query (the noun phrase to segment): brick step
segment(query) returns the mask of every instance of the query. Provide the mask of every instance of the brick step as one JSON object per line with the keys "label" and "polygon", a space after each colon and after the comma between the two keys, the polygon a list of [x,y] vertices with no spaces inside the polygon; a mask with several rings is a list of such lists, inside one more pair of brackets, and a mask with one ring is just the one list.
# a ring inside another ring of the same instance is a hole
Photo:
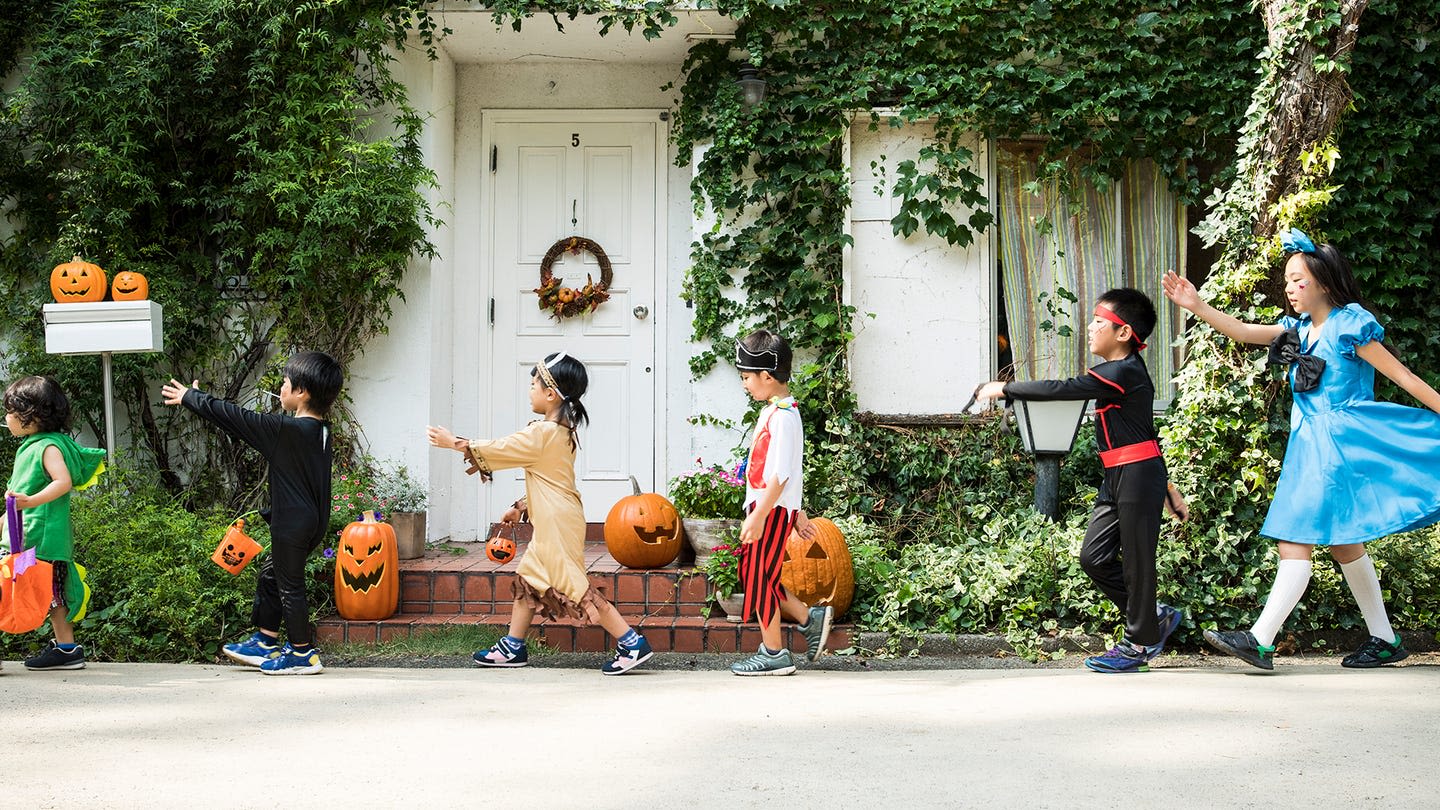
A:
{"label": "brick step", "polygon": [[[447,544],[429,548],[421,559],[400,561],[400,610],[394,617],[381,621],[348,621],[332,614],[317,623],[320,643],[377,643],[402,638],[447,625],[486,625],[503,632],[509,628],[517,561],[497,565],[486,557],[483,543]],[[690,564],[673,563],[665,568],[644,570],[624,568],[607,553],[600,524],[589,524],[584,555],[591,586],[599,588],[629,623],[642,631],[656,651],[694,653],[756,650],[760,642],[758,625],[730,623],[717,608],[708,620],[701,613],[708,603],[708,580]],[[608,652],[616,642],[599,626],[588,626],[572,620],[546,621],[537,615],[530,636],[563,652]],[[854,627],[837,624],[827,645],[832,650],[849,646]],[[804,639],[787,623],[786,642],[791,649],[804,650]],[[516,529],[517,560],[529,541],[529,525]]]}
{"label": "brick step", "polygon": [[[644,634],[655,651],[686,653],[732,653],[757,649],[760,643],[759,625],[731,623],[723,618],[626,616],[627,620]],[[444,626],[475,625],[488,626],[503,634],[508,628],[509,614],[459,614],[455,615],[399,616],[376,622],[347,621],[333,616],[318,621],[318,639],[322,645],[335,642],[371,644],[405,638]],[[617,641],[598,626],[581,624],[573,620],[543,621],[537,617],[528,637],[562,652],[610,652]],[[826,646],[830,651],[851,646],[854,630],[852,625],[836,625]],[[784,624],[785,642],[790,649],[800,651],[806,647],[803,637],[793,625]]]}
{"label": "brick step", "polygon": [[[482,544],[467,544],[428,550],[423,558],[401,562],[399,613],[403,616],[448,615],[499,615],[511,612],[518,562],[494,563],[486,557]],[[586,570],[592,584],[625,615],[643,616],[700,617],[708,601],[708,585],[705,576],[690,565],[673,564],[659,569],[642,570],[623,568],[606,551],[603,541],[588,541],[585,550]],[[528,540],[517,537],[517,560],[524,550]]]}

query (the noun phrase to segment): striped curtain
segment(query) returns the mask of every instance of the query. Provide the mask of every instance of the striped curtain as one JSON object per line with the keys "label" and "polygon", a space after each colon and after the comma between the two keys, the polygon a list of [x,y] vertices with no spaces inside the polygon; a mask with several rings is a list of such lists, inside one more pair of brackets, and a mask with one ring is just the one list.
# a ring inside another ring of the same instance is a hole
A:
{"label": "striped curtain", "polygon": [[[1159,321],[1144,356],[1157,388],[1157,400],[1168,400],[1176,359],[1171,344],[1178,322],[1159,288],[1164,270],[1179,267],[1184,210],[1151,160],[1132,163],[1121,180],[1103,194],[1077,174],[1071,176],[1073,199],[1063,196],[1058,180],[1038,181],[1035,150],[1023,144],[1001,144],[997,151],[1001,269],[1009,340],[1018,379],[1052,379],[1078,375],[1096,360],[1089,355],[1086,329],[1096,299],[1108,289],[1123,286],[1138,288],[1155,300]],[[1061,288],[1077,299],[1073,303],[1060,295]]]}

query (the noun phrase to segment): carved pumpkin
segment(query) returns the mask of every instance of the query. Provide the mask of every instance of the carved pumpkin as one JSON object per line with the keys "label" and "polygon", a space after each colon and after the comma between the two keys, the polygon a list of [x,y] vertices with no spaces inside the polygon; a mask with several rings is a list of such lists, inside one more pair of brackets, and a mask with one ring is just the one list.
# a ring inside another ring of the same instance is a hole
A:
{"label": "carved pumpkin", "polygon": [[360,521],[350,523],[342,532],[336,552],[334,592],[337,612],[344,618],[350,620],[382,620],[394,614],[399,605],[399,562],[396,536],[390,524],[376,521],[374,513],[367,511]]}
{"label": "carved pumpkin", "polygon": [[52,271],[50,282],[50,288],[55,301],[63,303],[92,302],[103,301],[107,290],[106,275],[98,265],[83,261],[77,254],[71,261],[57,265]]}
{"label": "carved pumpkin", "polygon": [[517,548],[513,537],[506,537],[498,533],[487,541],[485,549],[487,558],[502,565],[509,562],[515,557]]}
{"label": "carved pumpkin", "polygon": [[149,294],[148,281],[145,276],[137,272],[129,271],[121,271],[115,275],[111,289],[111,296],[113,301],[131,301],[147,299]]}
{"label": "carved pumpkin", "polygon": [[243,531],[245,522],[243,518],[239,518],[229,527],[211,557],[212,561],[233,575],[237,575],[264,549]]}
{"label": "carved pumpkin", "polygon": [[604,523],[604,536],[607,548],[612,557],[626,567],[643,569],[664,567],[674,561],[680,552],[681,522],[673,504],[661,495],[653,493],[642,493],[635,478],[630,476],[634,494],[620,499],[611,509]]}
{"label": "carved pumpkin", "polygon": [[855,588],[853,561],[843,536],[833,522],[824,518],[815,518],[811,521],[816,531],[814,539],[806,539],[793,532],[787,542],[781,570],[781,584],[793,595],[810,606],[823,605],[833,606],[836,617],[844,614],[852,603]]}

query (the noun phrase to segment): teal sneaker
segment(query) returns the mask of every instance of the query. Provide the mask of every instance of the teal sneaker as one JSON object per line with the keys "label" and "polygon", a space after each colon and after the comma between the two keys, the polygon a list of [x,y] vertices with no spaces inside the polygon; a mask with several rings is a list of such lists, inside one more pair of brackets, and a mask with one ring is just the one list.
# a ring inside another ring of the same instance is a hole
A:
{"label": "teal sneaker", "polygon": [[313,645],[298,650],[286,642],[280,655],[260,664],[261,673],[268,675],[311,675],[323,672],[318,648]]}
{"label": "teal sneaker", "polygon": [[744,660],[732,664],[731,669],[733,674],[741,676],[781,676],[794,674],[796,670],[794,659],[788,648],[772,655],[766,652],[763,646],[757,653]]}
{"label": "teal sneaker", "polygon": [[1270,671],[1274,669],[1274,646],[1262,646],[1250,631],[1218,631],[1206,629],[1203,633],[1204,640],[1216,649],[1236,657],[1260,669]]}
{"label": "teal sneaker", "polygon": [[812,662],[816,660],[823,654],[825,644],[832,628],[834,613],[833,607],[827,606],[818,606],[809,608],[807,623],[799,627],[807,642],[806,659]]}
{"label": "teal sneaker", "polygon": [[242,642],[227,644],[222,647],[222,651],[225,656],[236,662],[250,666],[259,667],[265,662],[280,657],[282,650],[282,646],[278,640],[257,631],[249,638]]}
{"label": "teal sneaker", "polygon": [[1348,668],[1375,668],[1395,663],[1408,657],[1408,652],[1401,643],[1398,634],[1393,642],[1387,642],[1373,635],[1355,652],[1342,659],[1342,666]]}

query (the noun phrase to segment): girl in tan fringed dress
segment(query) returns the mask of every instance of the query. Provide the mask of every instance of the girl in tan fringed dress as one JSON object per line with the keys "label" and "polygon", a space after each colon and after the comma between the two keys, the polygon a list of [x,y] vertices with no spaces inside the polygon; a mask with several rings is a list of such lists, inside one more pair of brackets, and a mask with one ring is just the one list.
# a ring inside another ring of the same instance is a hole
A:
{"label": "girl in tan fringed dress", "polygon": [[475,664],[484,667],[525,667],[529,655],[524,639],[537,609],[547,618],[571,617],[600,626],[619,640],[614,656],[600,670],[607,675],[623,674],[649,659],[654,654],[645,638],[628,625],[611,603],[590,586],[584,560],[585,521],[580,495],[575,484],[576,429],[590,420],[580,400],[589,385],[585,365],[561,352],[550,355],[533,369],[529,395],[532,411],[543,416],[518,432],[501,439],[473,441],[457,437],[444,427],[427,426],[427,435],[431,445],[463,452],[472,469],[488,481],[495,471],[512,468],[525,469],[526,496],[500,517],[505,524],[528,518],[533,524],[533,536],[518,567],[510,632],[489,649],[474,653]]}

